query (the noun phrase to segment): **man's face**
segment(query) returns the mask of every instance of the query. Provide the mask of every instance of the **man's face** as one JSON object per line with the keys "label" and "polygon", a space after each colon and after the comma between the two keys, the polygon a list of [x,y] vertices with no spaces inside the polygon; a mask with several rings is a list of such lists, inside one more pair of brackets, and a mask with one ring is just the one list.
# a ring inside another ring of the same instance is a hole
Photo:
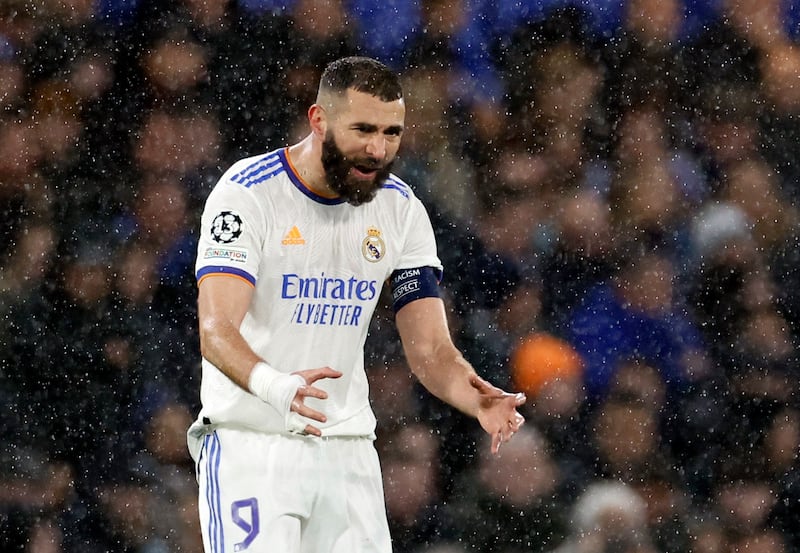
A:
{"label": "man's face", "polygon": [[322,147],[322,162],[328,184],[332,190],[353,205],[359,205],[372,200],[381,184],[388,177],[400,143],[405,111],[402,100],[391,102],[383,102],[378,98],[351,90],[347,92],[330,123]]}
{"label": "man's face", "polygon": [[360,158],[347,158],[343,152],[338,146],[332,132],[328,131],[322,149],[322,162],[328,184],[332,190],[352,204],[357,206],[372,200],[381,184],[388,176],[393,162],[384,163],[380,160],[367,156]]}

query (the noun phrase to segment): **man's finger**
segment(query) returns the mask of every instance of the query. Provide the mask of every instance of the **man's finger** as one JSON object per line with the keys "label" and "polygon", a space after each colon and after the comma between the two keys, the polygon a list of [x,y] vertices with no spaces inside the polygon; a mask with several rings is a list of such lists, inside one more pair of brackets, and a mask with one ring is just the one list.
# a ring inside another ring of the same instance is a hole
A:
{"label": "man's finger", "polygon": [[323,423],[327,421],[327,417],[322,413],[307,406],[301,403],[296,412],[302,416]]}
{"label": "man's finger", "polygon": [[316,436],[321,438],[322,434],[321,430],[316,427],[312,425],[308,424],[305,428],[305,433],[311,435],[312,435]]}
{"label": "man's finger", "polygon": [[492,436],[491,451],[492,454],[497,454],[499,450],[501,444],[500,433],[498,432]]}
{"label": "man's finger", "polygon": [[333,369],[329,367],[321,367],[323,368],[314,369],[306,372],[306,379],[308,384],[312,384],[316,381],[325,378],[337,378],[341,377],[343,373],[339,371]]}
{"label": "man's finger", "polygon": [[302,397],[311,397],[319,399],[327,399],[328,395],[325,391],[315,387],[306,385],[308,386],[301,386],[298,390],[298,394]]}
{"label": "man's finger", "polygon": [[507,425],[513,433],[518,431],[525,421],[524,417],[518,413],[514,412],[513,418],[507,421]]}

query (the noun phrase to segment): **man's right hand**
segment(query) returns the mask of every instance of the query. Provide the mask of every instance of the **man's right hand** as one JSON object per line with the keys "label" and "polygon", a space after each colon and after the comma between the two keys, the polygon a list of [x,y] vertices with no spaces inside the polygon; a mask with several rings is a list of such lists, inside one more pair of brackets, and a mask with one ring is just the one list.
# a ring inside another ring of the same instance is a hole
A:
{"label": "man's right hand", "polygon": [[306,422],[305,418],[324,423],[328,419],[324,414],[306,405],[305,398],[310,397],[324,400],[329,396],[325,391],[312,385],[317,381],[324,378],[338,378],[342,376],[341,372],[326,366],[320,368],[297,371],[291,374],[301,376],[306,384],[299,387],[291,403],[289,412],[286,419],[287,429],[292,432],[303,433],[318,436],[322,435],[321,429]]}

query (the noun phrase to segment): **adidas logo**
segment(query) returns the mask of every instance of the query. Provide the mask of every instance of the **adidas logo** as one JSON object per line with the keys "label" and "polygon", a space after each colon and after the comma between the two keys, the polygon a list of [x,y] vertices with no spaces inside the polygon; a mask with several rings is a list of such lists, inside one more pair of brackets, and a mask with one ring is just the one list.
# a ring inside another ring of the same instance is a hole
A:
{"label": "adidas logo", "polygon": [[285,236],[282,240],[282,245],[302,245],[306,243],[300,232],[297,226],[293,226]]}

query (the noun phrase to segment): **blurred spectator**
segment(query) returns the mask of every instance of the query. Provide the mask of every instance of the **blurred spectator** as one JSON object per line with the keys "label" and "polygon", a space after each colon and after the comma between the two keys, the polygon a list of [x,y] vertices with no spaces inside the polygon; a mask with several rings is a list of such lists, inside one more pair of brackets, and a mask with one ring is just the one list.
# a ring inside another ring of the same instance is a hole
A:
{"label": "blurred spectator", "polygon": [[761,553],[785,553],[787,550],[785,541],[780,533],[770,529],[764,529],[751,534],[742,535],[734,537],[731,541],[731,548],[738,551],[742,551],[746,550]]}
{"label": "blurred spectator", "polygon": [[181,0],[170,5],[153,2],[146,3],[140,12],[138,26],[149,31],[153,45],[143,62],[144,76],[153,86],[154,100],[161,98],[171,102],[188,101],[199,114],[214,117],[224,123],[221,128],[228,160],[262,151],[283,132],[284,107],[273,101],[273,97],[283,97],[282,87],[289,67],[290,53],[285,51],[285,58],[274,53],[286,49],[290,37],[288,16],[268,13],[257,15],[239,7],[239,3],[232,0]]}
{"label": "blurred spectator", "polygon": [[195,510],[188,518],[186,510],[196,509],[196,491],[193,473],[193,466],[183,445],[186,426],[191,418],[189,410],[184,405],[165,402],[140,431],[144,439],[138,451],[130,451],[112,467],[104,471],[92,491],[94,503],[90,518],[83,523],[91,526],[91,534],[82,538],[86,540],[78,550],[94,552],[116,550],[146,553],[201,550],[200,535]]}
{"label": "blurred spectator", "polygon": [[182,0],[184,11],[182,15],[199,43],[203,44],[208,55],[207,70],[211,100],[222,132],[225,159],[236,159],[272,148],[277,138],[285,136],[285,108],[272,98],[284,96],[283,89],[286,74],[293,65],[288,52],[282,57],[274,54],[291,39],[289,17],[267,14],[256,17],[238,7],[239,3],[233,0]]}
{"label": "blurred spectator", "polygon": [[12,251],[5,252],[4,261],[0,266],[0,303],[4,311],[12,309],[18,304],[30,301],[32,296],[39,293],[52,267],[56,244],[58,239],[52,225],[46,220],[39,221],[35,219],[22,224],[18,230],[18,235],[14,237],[16,248]]}
{"label": "blurred spectator", "polygon": [[[48,447],[53,458],[69,460],[85,471],[102,465],[114,433],[125,426],[126,413],[118,407],[127,400],[129,380],[114,365],[107,348],[110,339],[108,318],[111,286],[110,270],[112,253],[108,244],[101,239],[84,237],[72,241],[68,249],[61,249],[58,271],[60,281],[54,290],[43,289],[46,295],[21,307],[14,315],[16,335],[13,345],[13,362],[19,366],[33,366],[36,370],[17,375],[20,395],[29,399],[24,408],[31,423],[31,437]],[[86,417],[87,412],[93,413],[93,417]],[[81,472],[80,479],[89,474]]]}
{"label": "blurred spectator", "polygon": [[26,551],[33,553],[58,553],[64,551],[63,547],[64,537],[61,530],[53,519],[41,519],[36,522],[29,535]]}
{"label": "blurred spectator", "polygon": [[767,0],[758,6],[744,0],[723,0],[720,4],[722,20],[730,24],[740,36],[744,37],[750,44],[761,50],[766,50],[772,43],[785,42],[790,38],[786,24],[791,20],[787,17],[787,9],[791,3],[780,0]]}
{"label": "blurred spectator", "polygon": [[440,210],[449,218],[461,221],[469,221],[476,214],[476,173],[474,167],[464,155],[464,136],[468,133],[459,120],[458,108],[451,100],[447,89],[454,76],[447,53],[428,53],[428,56],[404,73],[404,86],[408,91],[406,99],[408,107],[402,153],[397,163],[397,171],[418,185],[416,191],[431,209]]}
{"label": "blurred spectator", "polygon": [[621,364],[615,376],[608,398],[595,412],[592,433],[595,441],[601,475],[618,479],[631,485],[645,501],[647,506],[647,522],[653,542],[659,551],[676,553],[686,551],[688,544],[688,515],[691,503],[684,477],[674,457],[665,427],[674,408],[668,401],[665,384],[658,370],[635,357]]}
{"label": "blurred spectator", "polygon": [[44,2],[36,16],[41,25],[40,30],[29,42],[30,49],[25,49],[25,56],[28,68],[28,77],[35,86],[42,80],[68,73],[74,63],[86,49],[104,44],[109,46],[115,38],[113,29],[105,25],[101,18],[97,17],[97,6],[93,0],[56,0]]}
{"label": "blurred spectator", "polygon": [[35,5],[24,0],[9,0],[0,4],[0,58],[9,59],[19,56],[30,47],[42,31],[43,23],[38,16],[38,11]]}
{"label": "blurred spectator", "polygon": [[[442,88],[452,112],[447,121],[465,125],[471,130],[464,144],[469,158],[486,144],[501,138],[505,131],[504,96],[506,91],[498,73],[496,40],[486,31],[495,21],[495,6],[482,0],[435,0],[420,3],[418,13],[420,21],[409,35],[409,41],[402,54],[406,72],[410,74],[434,66],[447,73],[448,77]],[[450,138],[458,144],[462,139],[450,128]]]}
{"label": "blurred spectator", "polygon": [[622,249],[617,273],[611,278],[590,289],[573,312],[568,325],[568,338],[585,362],[585,384],[591,400],[595,401],[605,395],[621,362],[634,355],[651,365],[657,367],[671,394],[681,390],[692,379],[694,371],[701,371],[704,367],[704,347],[700,333],[689,316],[676,289],[674,262],[663,248],[635,242]]}
{"label": "blurred spectator", "polygon": [[585,163],[596,154],[590,139],[594,125],[603,123],[602,106],[599,95],[604,77],[591,44],[582,33],[581,14],[574,11],[566,10],[554,14],[539,24],[519,29],[511,46],[502,60],[502,68],[509,85],[509,111],[514,121],[501,138],[501,151],[494,155],[493,179],[494,188],[483,193],[503,192],[520,195],[549,207],[559,195],[581,183]]}
{"label": "blurred spectator", "polygon": [[170,180],[176,180],[185,188],[189,207],[196,209],[203,203],[211,185],[209,180],[214,173],[221,147],[219,121],[212,115],[186,109],[153,109],[148,112],[132,146],[132,157],[136,167],[132,178],[139,176],[146,180],[161,177]]}
{"label": "blurred spectator", "polygon": [[514,289],[521,279],[521,269],[515,258],[476,231],[469,221],[459,221],[450,217],[434,206],[429,212],[439,249],[439,257],[448,268],[441,283],[450,295],[454,307],[460,314],[465,315],[471,311],[482,308],[493,309],[508,299],[508,294]]}
{"label": "blurred spectator", "polygon": [[731,166],[724,176],[719,194],[721,200],[726,201],[742,210],[747,217],[748,226],[759,250],[768,254],[777,246],[785,242],[800,221],[800,215],[797,208],[783,192],[776,175],[769,164],[759,158],[743,160]]}
{"label": "blurred spectator", "polygon": [[[769,514],[775,505],[777,498],[769,483],[759,478],[747,477],[743,474],[738,476],[728,473],[728,478],[718,486],[715,499],[721,513],[724,513],[723,523],[731,538],[733,548],[739,547],[743,544],[752,541],[758,542],[766,537],[764,532],[770,530],[768,523]],[[770,542],[782,545],[777,551],[783,551],[783,539],[771,533]],[[766,551],[776,551],[771,548]]]}
{"label": "blurred spectator", "polygon": [[51,461],[45,452],[23,444],[21,440],[12,438],[11,445],[4,448],[2,454],[3,468],[0,478],[1,487],[0,496],[0,546],[6,551],[24,551],[26,546],[57,547],[54,551],[62,551],[61,545],[64,540],[62,525],[69,522],[65,513],[75,506],[74,483],[75,475],[73,467],[68,463],[56,460]]}
{"label": "blurred spectator", "polygon": [[710,204],[695,214],[692,232],[692,248],[694,257],[690,266],[691,273],[687,276],[687,298],[694,318],[709,345],[709,352],[716,361],[724,366],[730,359],[735,337],[742,327],[747,311],[745,304],[744,290],[748,279],[764,270],[751,234],[745,213],[741,209],[726,202]]}
{"label": "blurred spectator", "polygon": [[502,131],[488,143],[492,148],[478,153],[480,206],[479,231],[482,239],[493,249],[526,266],[538,268],[541,256],[554,251],[562,215],[560,203],[584,185],[591,186],[597,153],[592,137],[595,125],[602,120],[600,96],[603,75],[591,46],[583,40],[581,14],[575,10],[562,10],[539,22],[522,26],[514,32],[511,44],[498,63],[509,87],[507,116],[500,127]]}
{"label": "blurred spectator", "polygon": [[154,301],[160,294],[158,256],[144,241],[133,240],[120,250],[114,269],[113,294],[114,301],[110,309],[111,331],[115,335],[110,345],[114,363],[129,375],[135,396],[129,415],[135,434],[122,440],[131,448],[141,444],[140,431],[155,409],[167,399],[176,398],[194,406],[198,401],[198,369],[192,359],[187,357],[180,344],[187,339],[182,334],[183,328],[174,326],[174,321],[164,316],[163,312],[155,307]]}
{"label": "blurred spectator", "polygon": [[800,340],[800,280],[800,273],[795,269],[798,265],[800,252],[800,229],[794,227],[781,243],[775,245],[766,260],[769,266],[772,277],[775,284],[775,301],[787,322],[794,341]]}
{"label": "blurred spectator", "polygon": [[193,464],[187,450],[182,443],[185,430],[191,422],[193,412],[183,403],[167,400],[154,413],[145,430],[145,449],[137,458],[137,469],[150,476],[154,483],[149,492],[157,506],[155,510],[158,516],[151,514],[157,535],[162,537],[171,551],[200,551],[202,545],[199,523],[196,517],[197,501]]}
{"label": "blurred spectator", "polygon": [[565,325],[574,307],[590,288],[611,276],[612,270],[613,241],[617,238],[612,231],[609,205],[604,195],[594,190],[581,190],[562,198],[557,207],[558,219],[554,222],[555,244],[541,257],[539,272],[542,285],[542,316],[547,326],[560,333],[565,332]]}
{"label": "blurred spectator", "polygon": [[169,551],[162,537],[157,535],[154,528],[155,517],[153,515],[158,507],[149,489],[150,485],[147,481],[131,478],[125,478],[120,481],[106,483],[98,492],[99,527],[94,538],[95,543],[87,545],[101,548],[116,549],[123,551],[137,553],[165,553]]}
{"label": "blurred spectator", "polygon": [[628,108],[621,116],[615,127],[613,156],[614,171],[608,196],[611,212],[611,233],[618,240],[635,240],[657,237],[678,248],[683,248],[687,238],[684,234],[685,226],[685,214],[707,197],[708,193],[700,164],[670,138],[668,123],[656,105]]}
{"label": "blurred spectator", "polygon": [[[156,321],[153,330],[166,326],[169,332],[159,335],[159,341],[166,346],[158,350],[162,358],[155,367],[149,367],[148,374],[165,367],[181,376],[180,397],[187,401],[194,395],[194,402],[199,400],[195,393],[199,388],[199,360],[185,354],[197,344],[195,286],[192,275],[196,253],[193,219],[199,213],[192,209],[188,190],[176,176],[167,174],[160,176],[148,176],[140,185],[134,200],[114,223],[113,229],[114,239],[121,242],[136,240],[147,254],[142,261],[154,264],[156,280],[151,290],[154,295],[148,307],[140,298],[137,302],[143,310],[142,317]],[[137,344],[135,336],[144,337],[134,326],[131,345]]]}
{"label": "blurred spectator", "polygon": [[[345,9],[345,3],[341,0],[295,0],[289,10],[291,25],[287,40],[284,44],[275,46],[285,52],[285,58],[281,61],[284,73],[280,83],[282,100],[285,104],[282,117],[290,126],[287,135],[289,139],[297,133],[305,132],[306,116],[306,109],[316,101],[317,84],[323,67],[338,57],[359,54],[359,42],[357,38],[358,26],[350,10]],[[295,130],[293,126],[301,127]]]}
{"label": "blurred spectator", "polygon": [[[713,205],[699,214],[695,234],[695,243],[700,262],[691,277],[689,296],[695,318],[703,332],[713,358],[733,381],[751,378],[760,381],[759,388],[771,386],[782,395],[792,392],[782,381],[793,373],[797,355],[794,335],[788,320],[781,309],[781,298],[777,292],[780,288],[765,262],[773,256],[771,244],[783,243],[784,239],[767,239],[771,234],[784,235],[779,229],[782,220],[793,215],[775,207],[777,200],[764,182],[756,177],[758,169],[748,166],[743,172],[756,174],[738,176],[730,188],[738,188],[738,192],[732,191],[728,195],[741,199]],[[750,201],[746,211],[740,200],[749,196],[741,191],[749,183],[758,187],[757,201]],[[747,213],[773,212],[761,226],[748,222]]]}
{"label": "blurred spectator", "polygon": [[[97,175],[90,170],[99,167],[108,170],[113,156],[109,150],[109,140],[112,136],[121,139],[125,131],[117,126],[126,123],[115,117],[113,106],[105,102],[116,75],[117,54],[120,50],[119,35],[98,16],[96,2],[84,0],[46,1],[36,16],[42,29],[21,53],[32,97],[32,114],[42,136],[44,163],[55,179],[63,179],[75,172],[82,176]],[[71,189],[68,194],[68,203],[78,209],[95,206],[97,189],[83,190],[90,198],[81,198]]]}
{"label": "blurred spectator", "polygon": [[684,71],[679,53],[686,14],[683,0],[631,0],[623,3],[621,25],[604,47],[604,64],[609,70],[605,92],[608,114],[612,127],[627,110],[651,106],[662,112],[667,128],[677,125],[685,115],[681,112],[683,105],[679,102]]}
{"label": "blurred spectator", "polygon": [[79,115],[80,107],[78,100],[68,88],[57,81],[45,81],[33,90],[36,99],[32,106],[34,128],[41,153],[41,169],[50,177],[56,179],[67,173],[77,163],[80,151],[79,146],[83,138],[84,127]]}
{"label": "blurred spectator", "polygon": [[65,240],[59,249],[60,256],[48,283],[41,287],[39,295],[8,313],[13,339],[3,353],[5,368],[13,367],[8,376],[16,396],[15,409],[19,414],[16,441],[24,434],[24,442],[41,451],[50,461],[69,467],[75,495],[70,506],[59,513],[66,551],[94,551],[84,545],[94,543],[94,490],[128,451],[115,447],[119,436],[129,436],[130,407],[133,396],[130,376],[117,365],[110,315],[112,250],[106,241],[87,233],[78,238]]}
{"label": "blurred spectator", "polygon": [[[175,175],[167,174],[162,176],[148,175],[138,188],[135,199],[128,207],[127,211],[116,223],[115,231],[117,240],[138,239],[158,257],[159,293],[177,296],[176,300],[186,294],[193,294],[193,286],[187,283],[187,272],[191,273],[196,253],[196,240],[193,235],[192,222],[197,213],[191,211],[189,193],[184,185]],[[177,301],[169,309],[189,309]]]}
{"label": "blurred spectator", "polygon": [[692,498],[683,483],[683,478],[673,466],[657,470],[653,470],[644,475],[641,481],[634,484],[634,488],[638,491],[647,504],[647,522],[653,542],[657,551],[668,553],[682,553],[689,550],[690,537],[689,530]]}
{"label": "blurred spectator", "polygon": [[409,421],[415,420],[421,412],[421,391],[420,386],[404,361],[397,358],[391,358],[384,363],[376,361],[369,365],[367,371],[371,396],[377,399],[372,402],[379,428],[384,427],[388,429],[395,428]]}
{"label": "blurred spectator", "polygon": [[787,551],[797,549],[800,545],[800,531],[795,524],[798,504],[800,496],[800,415],[796,407],[786,407],[779,410],[771,420],[765,434],[763,445],[765,462],[772,482],[777,483],[778,499],[769,519],[773,527],[782,532],[785,538]]}
{"label": "blurred spectator", "polygon": [[689,536],[690,544],[688,550],[692,553],[719,553],[729,550],[728,537],[718,517],[711,514],[703,513],[693,517],[689,524]]}
{"label": "blurred spectator", "polygon": [[557,548],[553,549],[553,553],[604,553],[608,552],[633,553],[655,553],[657,550],[652,541],[647,523],[645,501],[633,488],[620,482],[597,480],[590,483],[575,503],[568,518],[570,534]]}
{"label": "blurred spectator", "polygon": [[618,397],[628,398],[641,403],[652,410],[654,414],[660,416],[666,412],[668,407],[668,399],[665,383],[658,369],[635,356],[622,360],[619,364],[609,388],[609,393]]}
{"label": "blurred spectator", "polygon": [[10,115],[18,112],[24,108],[24,104],[27,94],[27,88],[30,84],[25,75],[25,68],[22,62],[16,57],[9,55],[6,57],[0,57],[0,108],[4,114]]}
{"label": "blurred spectator", "polygon": [[565,498],[561,487],[563,482],[560,467],[551,455],[547,439],[531,424],[522,427],[513,440],[507,444],[495,455],[488,454],[480,446],[476,465],[464,477],[459,487],[459,493],[447,507],[459,543],[467,543],[471,550],[487,553],[513,553],[535,550],[544,550],[563,540],[568,525],[563,515]]}
{"label": "blurred spectator", "polygon": [[590,426],[595,455],[595,473],[597,477],[617,479],[631,485],[635,485],[651,475],[667,469],[674,464],[668,450],[661,441],[659,413],[650,406],[639,400],[619,394],[610,396],[601,403],[592,414]]}
{"label": "blurred spectator", "polygon": [[759,122],[763,111],[763,92],[760,85],[762,77],[759,65],[765,37],[780,33],[781,23],[774,18],[778,1],[770,0],[763,7],[739,0],[726,0],[720,3],[720,16],[684,46],[682,58],[687,70],[682,85],[685,95],[682,102],[692,113],[689,141],[694,143],[713,188],[730,164],[747,159],[757,154],[761,143]]}
{"label": "blurred spectator", "polygon": [[587,407],[583,381],[583,361],[569,343],[547,332],[534,330],[530,334],[522,336],[511,352],[509,367],[515,390],[524,391],[529,399],[521,411],[528,421],[542,432],[550,444],[550,451],[561,469],[564,489],[573,494],[591,474],[591,448],[586,447],[589,440],[587,432]]}
{"label": "blurred spectator", "polygon": [[429,424],[407,421],[392,428],[385,429],[378,445],[382,458],[384,487],[387,500],[387,513],[392,539],[393,551],[397,553],[412,553],[424,545],[431,545],[447,537],[442,521],[440,501],[440,486],[438,480],[440,474],[439,459],[439,440]]}
{"label": "blurred spectator", "polygon": [[9,217],[8,224],[4,225],[2,243],[6,248],[13,244],[17,238],[13,235],[22,228],[24,223],[34,218],[41,218],[45,220],[52,214],[53,197],[50,183],[39,169],[43,158],[39,144],[38,137],[31,118],[24,116],[0,117],[0,207]]}
{"label": "blurred spectator", "polygon": [[196,103],[200,106],[210,105],[210,98],[205,97],[207,80],[207,69],[210,55],[207,48],[194,38],[187,27],[182,24],[176,24],[155,35],[144,49],[139,61],[150,97],[150,107],[172,107],[178,102]]}
{"label": "blurred spectator", "polygon": [[800,197],[800,170],[798,170],[792,146],[800,137],[800,125],[797,121],[800,114],[800,95],[797,84],[800,73],[800,46],[787,40],[778,40],[770,43],[760,59],[760,70],[762,77],[762,86],[766,104],[760,127],[761,150],[770,164],[776,171],[780,186],[795,203]]}

